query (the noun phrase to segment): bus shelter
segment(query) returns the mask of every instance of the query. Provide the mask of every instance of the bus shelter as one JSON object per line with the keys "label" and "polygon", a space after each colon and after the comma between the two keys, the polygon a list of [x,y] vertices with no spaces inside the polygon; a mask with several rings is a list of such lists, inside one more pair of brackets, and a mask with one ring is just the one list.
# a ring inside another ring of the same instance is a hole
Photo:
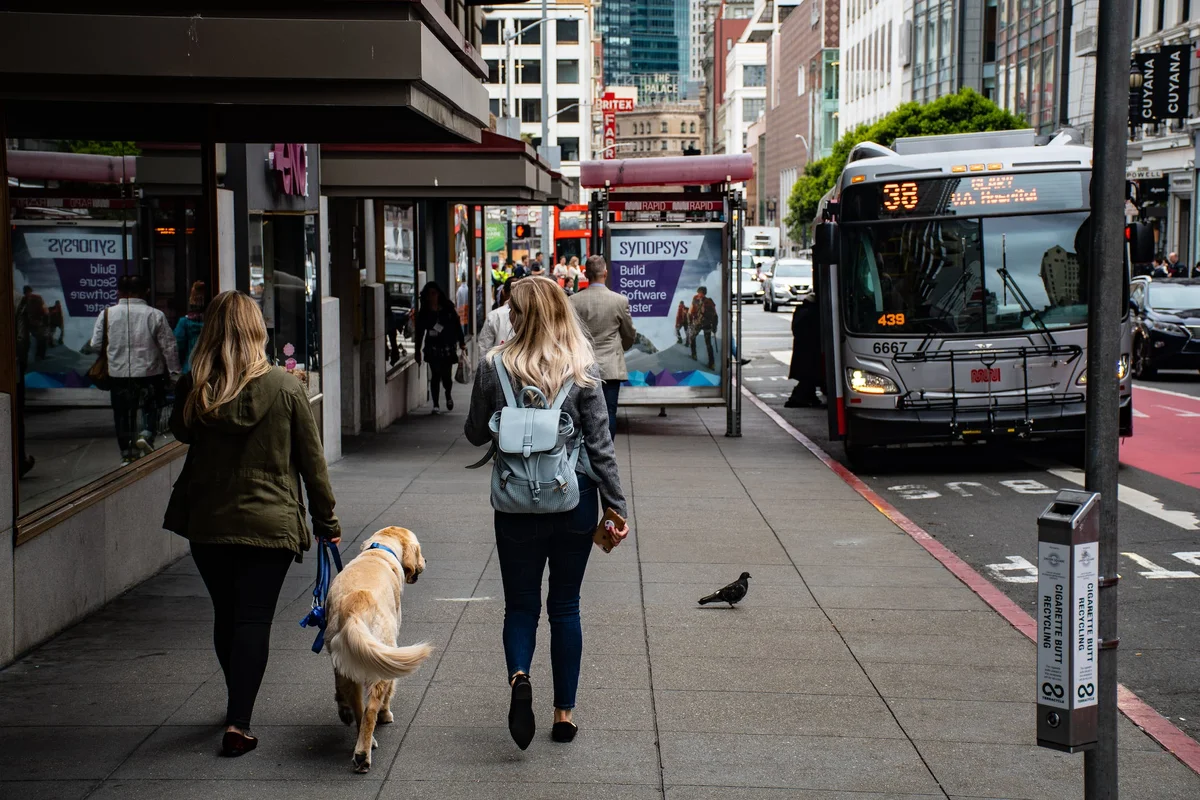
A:
{"label": "bus shelter", "polygon": [[727,436],[741,436],[741,366],[736,354],[741,335],[740,289],[736,266],[740,257],[745,204],[739,183],[753,176],[753,159],[748,155],[599,161],[581,164],[581,186],[597,190],[589,205],[591,253],[604,255],[609,263],[609,288],[627,297],[638,336],[632,349],[625,354],[630,374],[622,389],[621,402],[626,405],[659,406],[725,406],[727,413]]}

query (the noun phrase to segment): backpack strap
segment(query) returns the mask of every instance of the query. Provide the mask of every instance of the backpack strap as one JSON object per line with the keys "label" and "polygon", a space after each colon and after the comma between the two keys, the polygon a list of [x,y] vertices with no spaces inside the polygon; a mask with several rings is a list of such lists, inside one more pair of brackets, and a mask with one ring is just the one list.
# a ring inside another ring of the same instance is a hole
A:
{"label": "backpack strap", "polygon": [[515,397],[510,377],[503,363],[502,354],[498,354],[493,357],[493,362],[507,405],[515,408],[520,407]]}
{"label": "backpack strap", "polygon": [[574,380],[569,377],[563,385],[550,408],[556,410],[561,408],[574,384]]}

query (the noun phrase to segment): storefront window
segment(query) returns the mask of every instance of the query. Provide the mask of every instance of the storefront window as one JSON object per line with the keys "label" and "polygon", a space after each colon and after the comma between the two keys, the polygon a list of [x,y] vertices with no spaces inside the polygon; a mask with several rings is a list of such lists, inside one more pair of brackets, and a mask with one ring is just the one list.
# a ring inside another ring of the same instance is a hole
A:
{"label": "storefront window", "polygon": [[251,247],[251,293],[260,303],[268,333],[268,353],[276,364],[284,367],[305,385],[310,398],[320,394],[319,324],[317,319],[319,304],[316,216],[311,214],[281,213],[255,213],[250,216],[249,226]]}
{"label": "storefront window", "polygon": [[414,206],[407,205],[385,205],[383,239],[385,258],[385,305],[386,313],[385,350],[389,368],[397,367],[415,357],[413,342],[414,329],[413,311],[415,307],[416,281],[414,242]]}
{"label": "storefront window", "polygon": [[[12,322],[17,354],[18,516],[25,516],[83,487],[155,453],[172,442],[167,423],[173,398],[173,374],[183,370],[209,294],[208,259],[197,253],[202,224],[200,186],[186,187],[180,175],[199,175],[197,149],[148,149],[135,143],[44,139],[9,141],[7,181],[11,208],[12,260]],[[107,379],[90,373],[101,349],[107,353]]]}

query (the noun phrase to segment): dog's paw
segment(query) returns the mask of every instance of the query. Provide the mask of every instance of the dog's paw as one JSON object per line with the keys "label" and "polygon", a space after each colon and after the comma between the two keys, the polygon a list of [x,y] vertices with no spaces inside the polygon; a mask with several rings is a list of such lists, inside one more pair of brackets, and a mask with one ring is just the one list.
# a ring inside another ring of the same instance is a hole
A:
{"label": "dog's paw", "polygon": [[361,774],[369,772],[371,764],[370,757],[370,753],[356,753],[353,756],[352,761],[356,772]]}
{"label": "dog's paw", "polygon": [[377,718],[378,724],[390,724],[394,722],[394,714],[389,710],[381,710],[379,713]]}
{"label": "dog's paw", "polygon": [[350,727],[354,722],[354,713],[350,706],[338,704],[338,715],[343,724]]}

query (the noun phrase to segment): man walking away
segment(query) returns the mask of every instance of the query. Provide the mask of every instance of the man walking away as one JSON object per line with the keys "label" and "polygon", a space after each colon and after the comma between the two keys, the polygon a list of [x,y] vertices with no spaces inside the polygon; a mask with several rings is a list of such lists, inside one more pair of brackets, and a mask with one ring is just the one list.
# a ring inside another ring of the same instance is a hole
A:
{"label": "man walking away", "polygon": [[628,298],[621,294],[612,292],[607,286],[608,266],[603,256],[594,255],[587,258],[584,274],[590,285],[569,298],[593,344],[596,360],[603,382],[603,393],[608,409],[610,434],[615,436],[616,416],[621,383],[629,377],[624,353],[633,346],[637,335],[630,313]]}
{"label": "man walking away", "polygon": [[[118,443],[124,464],[151,453],[158,430],[158,410],[165,400],[167,374],[178,376],[181,368],[174,334],[162,311],[147,304],[145,299],[146,283],[140,275],[127,275],[120,278],[118,284],[118,302],[104,311],[97,319],[90,343],[92,349],[98,351],[103,345],[107,320],[107,353],[111,400]],[[138,423],[139,411],[142,419],[140,429]]]}

